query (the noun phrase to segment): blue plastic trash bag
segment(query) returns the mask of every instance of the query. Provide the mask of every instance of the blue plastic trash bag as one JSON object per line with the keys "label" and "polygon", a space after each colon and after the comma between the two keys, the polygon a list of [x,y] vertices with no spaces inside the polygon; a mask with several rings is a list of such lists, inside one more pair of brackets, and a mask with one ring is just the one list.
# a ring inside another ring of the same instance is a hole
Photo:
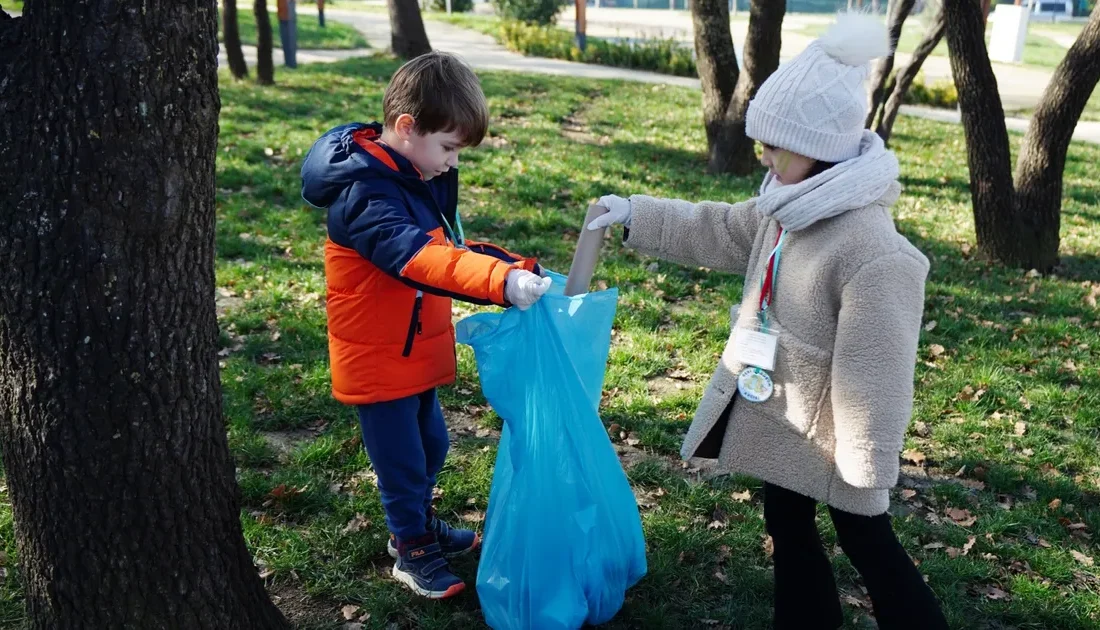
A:
{"label": "blue plastic trash bag", "polygon": [[487,624],[496,629],[573,629],[610,620],[621,609],[626,591],[646,573],[645,543],[635,498],[598,413],[617,300],[617,289],[571,297],[563,296],[564,278],[554,273],[554,285],[531,309],[477,314],[457,323],[458,341],[474,348],[483,393],[504,422],[489,499],[484,542],[476,586]]}

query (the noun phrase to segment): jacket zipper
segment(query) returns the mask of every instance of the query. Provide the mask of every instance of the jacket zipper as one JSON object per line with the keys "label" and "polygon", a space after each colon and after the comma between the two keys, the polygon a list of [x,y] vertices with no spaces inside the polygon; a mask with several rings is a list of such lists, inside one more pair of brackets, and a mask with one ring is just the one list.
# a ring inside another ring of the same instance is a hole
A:
{"label": "jacket zipper", "polygon": [[422,324],[420,320],[420,313],[422,304],[423,292],[418,289],[414,304],[408,332],[402,356],[408,358],[411,354],[415,336],[422,334]]}

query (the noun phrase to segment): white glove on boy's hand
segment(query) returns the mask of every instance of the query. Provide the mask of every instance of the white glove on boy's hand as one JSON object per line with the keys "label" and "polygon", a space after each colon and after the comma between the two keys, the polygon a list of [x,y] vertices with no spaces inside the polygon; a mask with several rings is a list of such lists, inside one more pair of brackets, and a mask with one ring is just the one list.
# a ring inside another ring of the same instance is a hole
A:
{"label": "white glove on boy's hand", "polygon": [[619,224],[629,227],[631,218],[631,201],[615,195],[607,195],[602,197],[597,201],[596,205],[607,208],[609,212],[596,218],[587,227],[588,230],[598,230],[606,228],[614,224]]}
{"label": "white glove on boy's hand", "polygon": [[541,298],[551,286],[553,280],[549,277],[545,278],[525,270],[516,269],[509,272],[506,277],[505,290],[505,299],[511,304],[522,310],[526,310]]}

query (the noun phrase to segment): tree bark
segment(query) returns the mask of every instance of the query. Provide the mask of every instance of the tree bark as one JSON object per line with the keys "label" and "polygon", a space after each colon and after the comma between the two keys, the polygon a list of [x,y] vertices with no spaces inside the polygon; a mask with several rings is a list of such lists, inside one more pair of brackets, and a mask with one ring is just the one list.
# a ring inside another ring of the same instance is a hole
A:
{"label": "tree bark", "polygon": [[274,85],[273,38],[270,16],[267,6],[267,0],[254,0],[254,10],[257,32],[257,80],[262,85]]}
{"label": "tree bark", "polygon": [[0,442],[11,501],[30,628],[261,629],[289,627],[265,593],[241,533],[239,500],[221,407],[214,297],[215,160],[219,112],[216,3],[193,0],[146,4],[141,12],[111,0],[87,0],[79,3],[30,3],[25,18],[0,20],[0,182],[0,295]]}
{"label": "tree bark", "polygon": [[865,127],[871,128],[882,107],[887,83],[894,66],[897,42],[899,41],[904,23],[910,14],[917,0],[891,0],[889,7],[889,15],[888,28],[891,44],[891,49],[888,55],[880,60],[876,65],[871,81],[870,102]]}
{"label": "tree bark", "polygon": [[424,25],[420,8],[416,0],[387,0],[391,24],[391,46],[395,55],[407,59],[411,59],[427,53],[432,50]]}
{"label": "tree bark", "polygon": [[1007,265],[1048,271],[1058,263],[1060,216],[1064,165],[1071,137],[1080,115],[1100,77],[1100,7],[1094,10],[1087,25],[1056,70],[1036,110],[1023,145],[1014,182],[1007,133],[995,79],[984,43],[981,5],[975,0],[945,0],[947,37],[967,142],[976,233],[979,249],[990,257]]}
{"label": "tree bark", "polygon": [[760,87],[779,65],[782,23],[785,13],[785,3],[772,0],[751,0],[750,16],[744,48],[743,71],[739,72],[730,34],[727,4],[721,1],[705,0],[693,3],[697,65],[704,89],[704,118],[708,141],[708,171],[713,172],[726,172],[742,175],[752,174],[757,165],[753,142],[745,133],[745,115],[750,102]]}
{"label": "tree bark", "polygon": [[897,74],[890,96],[882,110],[882,115],[876,131],[888,145],[892,133],[892,129],[907,93],[919,73],[923,63],[939,44],[944,35],[946,25],[944,9],[941,5],[932,23],[929,26],[913,54],[909,64]]}
{"label": "tree bark", "polygon": [[1056,265],[1059,249],[1060,215],[1066,154],[1077,122],[1100,78],[1100,5],[1096,5],[1084,29],[1055,71],[1036,109],[1021,147],[1015,174],[1016,208],[1026,232],[1034,233],[1034,252],[1023,252],[1026,266],[1044,270]]}
{"label": "tree bark", "polygon": [[944,0],[944,11],[952,72],[958,94],[964,132],[967,143],[971,190],[978,247],[999,260],[1008,253],[1015,259],[1020,252],[1032,250],[1037,242],[1029,241],[1015,211],[1008,137],[996,78],[991,65],[984,40],[983,17],[979,0]]}
{"label": "tree bark", "polygon": [[728,124],[725,115],[737,84],[740,75],[730,28],[727,0],[694,0],[691,7],[694,30],[697,72],[700,78],[703,96],[703,115],[709,155],[709,167],[712,172],[719,171],[723,161],[719,141],[722,134],[722,128]]}
{"label": "tree bark", "polygon": [[222,5],[223,43],[226,49],[230,71],[236,80],[248,77],[248,69],[242,50],[238,24],[236,0],[223,0]]}

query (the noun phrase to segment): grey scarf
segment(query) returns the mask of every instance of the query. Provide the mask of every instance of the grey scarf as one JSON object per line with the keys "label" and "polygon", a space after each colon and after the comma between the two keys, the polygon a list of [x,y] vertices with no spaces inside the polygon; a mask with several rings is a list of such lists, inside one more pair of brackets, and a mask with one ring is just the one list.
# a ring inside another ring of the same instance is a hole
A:
{"label": "grey scarf", "polygon": [[837,165],[814,177],[794,185],[777,185],[770,173],[762,185],[755,207],[765,215],[774,218],[788,231],[802,230],[821,220],[837,216],[847,211],[879,203],[888,206],[896,202],[900,194],[900,186],[897,182],[899,171],[898,161],[893,153],[887,150],[881,138],[873,132],[865,131],[861,140],[860,155]]}

